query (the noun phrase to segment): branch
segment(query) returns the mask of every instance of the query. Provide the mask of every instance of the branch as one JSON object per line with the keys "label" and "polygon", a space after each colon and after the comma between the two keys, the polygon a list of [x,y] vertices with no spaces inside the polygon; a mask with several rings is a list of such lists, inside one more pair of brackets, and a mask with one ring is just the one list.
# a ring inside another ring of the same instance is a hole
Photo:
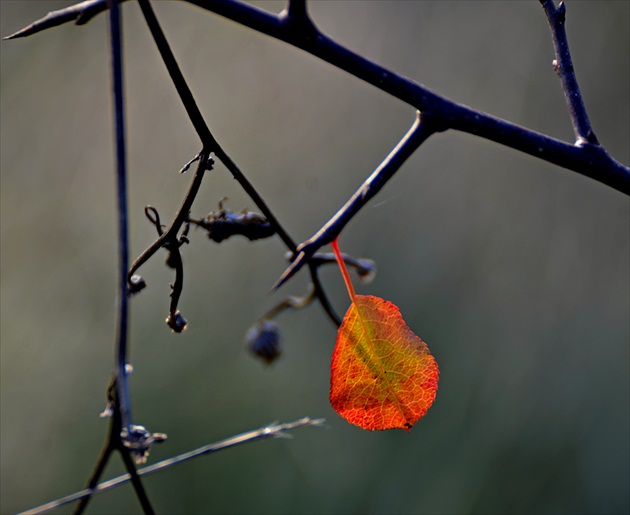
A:
{"label": "branch", "polygon": [[312,237],[298,247],[298,253],[291,265],[285,271],[272,290],[277,290],[299,270],[322,246],[332,242],[341,232],[346,225],[365,204],[378,193],[387,182],[400,168],[418,147],[436,131],[435,127],[418,112],[413,126],[381,164],[336,214]]}
{"label": "branch", "polygon": [[230,0],[185,0],[195,5],[301,49],[347,72],[414,107],[425,114],[429,114],[439,126],[436,130],[453,129],[479,136],[587,176],[626,194],[630,194],[630,169],[610,157],[603,148],[597,145],[572,145],[460,104],[439,95],[420,84],[378,65],[347,49],[330,39],[310,24],[311,31],[296,30],[304,25],[303,21],[292,18],[290,9],[277,16],[251,5]]}
{"label": "branch", "polygon": [[132,279],[137,270],[153,256],[162,246],[171,252],[172,262],[176,271],[176,276],[171,293],[171,300],[167,324],[176,332],[181,332],[186,326],[186,320],[177,311],[177,304],[183,288],[183,267],[179,248],[186,240],[184,234],[180,239],[178,235],[182,226],[187,223],[190,210],[200,188],[205,172],[212,168],[213,160],[203,152],[197,156],[198,164],[191,184],[184,200],[169,228],[163,232],[160,225],[159,216],[154,208],[145,208],[145,212],[149,218],[155,225],[159,235],[156,241],[147,248],[133,263],[126,273],[126,279],[130,292],[134,292]]}
{"label": "branch", "polygon": [[[167,469],[195,458],[254,441],[275,438],[292,438],[288,431],[301,427],[311,426],[316,427],[324,427],[325,419],[313,419],[306,417],[289,423],[275,423],[210,444],[137,470],[138,476],[142,477],[162,470]],[[83,490],[20,513],[17,515],[34,515],[43,513],[87,497],[96,494],[109,490],[128,482],[131,478],[130,474],[126,474],[101,483],[95,487]]]}
{"label": "branch", "polygon": [[556,58],[553,62],[555,71],[560,79],[577,141],[576,144],[599,144],[597,139],[592,129],[578,84],[572,61],[565,29],[566,7],[562,1],[556,9],[553,0],[539,0],[546,14],[551,31],[555,49]]}
{"label": "branch", "polygon": [[128,430],[131,425],[131,411],[127,379],[128,329],[128,320],[127,273],[129,258],[128,227],[126,151],[125,143],[126,139],[124,100],[121,21],[119,7],[116,0],[109,0],[111,5],[110,14],[110,34],[112,78],[112,94],[114,102],[115,149],[116,157],[117,197],[118,228],[119,234],[119,258],[117,302],[116,339],[116,355],[114,373],[118,409],[121,417],[121,429]]}
{"label": "branch", "polygon": [[[277,15],[235,0],[184,0],[190,3],[301,49],[349,73],[425,113],[430,113],[434,119],[440,121],[441,130],[452,129],[472,134],[509,147],[586,176],[626,194],[630,195],[630,168],[616,161],[600,145],[569,144],[457,103],[433,92],[429,88],[378,65],[343,47],[320,32],[308,17],[305,0],[291,0],[288,9]],[[75,19],[67,13],[77,6],[56,12],[5,39],[21,37]],[[106,8],[105,0],[91,0],[83,10],[95,14]],[[595,135],[580,123],[577,133],[591,142]],[[558,62],[569,69],[570,61],[566,60],[567,53],[562,53]],[[551,28],[559,34],[562,30]],[[547,3],[551,0],[540,0]]]}
{"label": "branch", "polygon": [[[212,134],[198,108],[191,91],[186,82],[152,8],[148,0],[138,0],[142,12],[167,69],[171,77],[190,118],[202,142],[205,152],[214,152],[215,156],[223,163],[267,219],[286,246],[295,254],[297,248],[296,244],[277,219],[255,188],[249,181],[228,154],[219,144]],[[340,325],[340,320],[330,304],[320,281],[315,267],[310,267],[311,278],[315,288],[315,293],[324,310],[336,325]]]}
{"label": "branch", "polygon": [[[120,452],[133,483],[135,493],[145,513],[154,513],[130,455],[136,444],[137,426],[132,425],[129,390],[127,380],[129,369],[127,364],[128,346],[128,318],[127,273],[129,257],[128,230],[126,147],[122,47],[122,21],[117,0],[107,0],[110,9],[109,24],[112,76],[112,88],[115,138],[119,255],[114,373],[108,392],[109,403],[112,413],[109,431],[106,442],[88,481],[88,490],[95,486],[103,472],[111,454],[115,449]],[[91,493],[84,497],[75,512],[83,513],[90,499]]]}

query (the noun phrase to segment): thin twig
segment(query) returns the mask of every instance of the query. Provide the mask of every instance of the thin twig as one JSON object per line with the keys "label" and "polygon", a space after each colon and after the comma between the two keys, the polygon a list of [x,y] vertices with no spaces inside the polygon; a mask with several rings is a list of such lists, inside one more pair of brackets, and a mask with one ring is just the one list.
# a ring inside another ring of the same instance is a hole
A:
{"label": "thin twig", "polygon": [[287,22],[287,16],[270,13],[253,5],[232,0],[185,0],[195,5],[301,49],[343,70],[409,104],[425,114],[430,114],[436,125],[435,130],[452,129],[472,134],[528,154],[584,175],[624,193],[630,195],[630,169],[615,160],[600,146],[571,144],[561,141],[455,102],[435,93],[428,88],[410,79],[395,73],[343,47],[316,29],[315,33],[296,31],[293,25]]}
{"label": "thin twig", "polygon": [[[227,153],[219,144],[212,134],[198,108],[191,91],[186,82],[152,8],[148,0],[138,0],[145,19],[160,53],[182,101],[201,140],[205,152],[214,152],[215,156],[222,162],[264,215],[288,249],[295,254],[297,249],[297,245],[277,219],[258,192]],[[311,279],[315,287],[316,295],[324,310],[336,325],[340,325],[340,319],[332,307],[321,284],[315,267],[310,268]],[[155,244],[149,249],[153,252],[160,247]],[[140,257],[145,260],[149,258],[144,255]],[[130,271],[129,278],[134,273]]]}
{"label": "thin twig", "polygon": [[143,510],[146,515],[154,515],[155,513],[154,509],[153,509],[140,477],[139,471],[136,470],[135,464],[131,457],[130,453],[127,448],[121,447],[119,450],[129,477],[134,489],[134,491]]}
{"label": "thin twig", "polygon": [[[111,455],[114,449],[113,442],[113,430],[115,429],[118,434],[120,434],[120,428],[118,423],[116,428],[114,428],[114,417],[112,417],[110,424],[108,437],[98,458],[86,485],[86,490],[91,492],[99,482]],[[91,498],[91,495],[83,496],[73,511],[74,515],[79,515],[84,512]]]}
{"label": "thin twig", "polygon": [[314,264],[309,263],[309,272],[311,277],[311,281],[314,287],[314,294],[318,299],[324,311],[335,325],[338,327],[342,324],[342,320],[332,306],[325,291],[318,274],[318,267]]}
{"label": "thin twig", "polygon": [[547,17],[550,28],[555,49],[556,59],[554,63],[554,67],[561,82],[576,138],[576,144],[599,144],[591,125],[577,80],[571,56],[565,27],[566,7],[562,1],[556,9],[553,0],[539,0]]}
{"label": "thin twig", "polygon": [[[325,420],[306,417],[289,423],[275,423],[210,444],[137,470],[138,476],[142,477],[180,464],[198,457],[210,454],[239,445],[259,440],[264,440],[272,438],[288,438],[292,436],[286,432],[297,428],[310,426],[319,427],[324,427]],[[23,512],[17,515],[34,515],[44,513],[89,496],[109,490],[127,482],[131,479],[130,474],[125,474],[104,482],[90,489],[86,489]]]}
{"label": "thin twig", "polygon": [[116,332],[116,353],[114,373],[117,398],[117,406],[120,413],[121,423],[121,429],[129,429],[132,423],[131,418],[131,408],[127,381],[128,329],[128,317],[127,272],[129,265],[128,223],[127,191],[126,146],[122,49],[122,32],[120,11],[117,0],[110,0],[110,37],[112,66],[112,84],[114,104],[115,145],[116,161],[118,230],[119,234],[119,255]]}
{"label": "thin twig", "polygon": [[160,53],[169,74],[181,99],[183,105],[187,112],[188,116],[204,146],[204,151],[207,153],[214,152],[218,144],[214,138],[204,120],[190,89],[187,84],[172,52],[155,14],[148,0],[139,0],[138,3]]}
{"label": "thin twig", "polygon": [[420,145],[434,133],[435,129],[430,121],[425,120],[423,115],[418,112],[414,124],[393,150],[339,211],[311,238],[299,246],[297,256],[279,279],[273,289],[277,290],[299,270],[322,246],[332,242],[341,232],[347,224],[370,199],[374,197]]}
{"label": "thin twig", "polygon": [[211,160],[203,153],[200,157],[199,162],[192,181],[183,203],[168,229],[160,234],[157,240],[153,243],[144,251],[140,255],[132,264],[127,273],[127,280],[129,281],[132,275],[157,252],[160,248],[171,245],[174,243],[181,228],[187,220],[190,209],[198,192],[205,173],[211,165]]}

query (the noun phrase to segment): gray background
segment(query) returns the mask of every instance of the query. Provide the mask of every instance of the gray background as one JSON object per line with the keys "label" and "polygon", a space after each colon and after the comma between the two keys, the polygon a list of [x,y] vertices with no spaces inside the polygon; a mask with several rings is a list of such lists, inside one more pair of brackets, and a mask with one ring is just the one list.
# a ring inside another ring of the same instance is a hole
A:
{"label": "gray background", "polygon": [[[164,324],[172,275],[159,255],[141,270],[150,287],[132,302],[132,392],[136,422],[169,435],[169,441],[153,451],[150,462],[274,421],[325,416],[330,428],[296,430],[295,439],[252,444],[195,461],[147,479],[146,485],[159,513],[617,513],[628,512],[629,456],[629,202],[626,196],[589,179],[472,136],[448,132],[431,138],[342,235],[342,250],[376,260],[380,271],[372,286],[357,286],[359,293],[379,295],[397,303],[409,325],[427,341],[441,368],[440,389],[432,410],[411,431],[363,432],[338,417],[328,404],[329,362],[337,332],[318,307],[280,316],[285,348],[283,358],[267,370],[244,350],[243,335],[256,318],[288,294],[302,294],[307,284],[303,273],[273,297],[267,293],[286,265],[278,238],[250,244],[237,237],[217,246],[198,231],[184,250],[186,276],[181,308],[191,325],[184,335],[172,335]],[[85,27],[63,26],[28,39],[2,43],[2,136],[1,513],[27,508],[82,488],[105,438],[107,423],[99,418],[112,365],[116,251],[106,16],[100,16]],[[184,3],[157,2],[156,11],[210,127],[297,241],[316,232],[382,160],[414,120],[413,109],[302,52]],[[560,88],[551,66],[553,54],[546,20],[537,2],[326,2],[312,2],[312,14],[322,30],[346,46],[455,100],[571,142],[573,135]],[[167,221],[179,206],[191,178],[176,172],[200,147],[134,4],[124,4],[127,83],[132,254],[138,255],[156,236],[141,209],[150,202]],[[614,157],[629,164],[629,2],[569,2],[567,26],[578,76],[596,133]],[[224,195],[233,211],[254,207],[220,165],[206,179],[192,213],[206,215]],[[2,36],[69,2],[1,1]],[[129,486],[96,497],[91,513],[128,513],[140,510]],[[340,313],[349,305],[338,270],[331,266],[321,274]],[[116,458],[105,472],[108,478],[122,470]],[[279,12],[282,3],[258,4]]]}

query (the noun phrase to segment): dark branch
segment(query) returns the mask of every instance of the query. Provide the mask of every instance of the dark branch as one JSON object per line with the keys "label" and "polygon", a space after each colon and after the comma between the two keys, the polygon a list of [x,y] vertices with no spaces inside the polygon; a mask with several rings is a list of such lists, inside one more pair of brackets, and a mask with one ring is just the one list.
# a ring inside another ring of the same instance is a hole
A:
{"label": "dark branch", "polygon": [[[191,92],[183,76],[151,6],[148,0],[139,0],[143,14],[167,69],[173,81],[192,122],[198,133],[205,151],[214,153],[217,158],[225,165],[228,170],[254,202],[273,227],[275,231],[288,248],[295,254],[297,248],[296,244],[283,227],[258,192],[241,171],[236,164],[213,136],[198,108]],[[325,311],[338,326],[341,321],[332,308],[319,281],[316,268],[311,268],[311,276],[318,299]],[[137,261],[144,259],[140,264],[150,257],[146,252]],[[153,253],[160,245],[156,243],[149,250]],[[133,270],[129,274],[129,278],[133,274]],[[186,217],[189,210],[186,210]]]}
{"label": "dark branch", "polygon": [[136,494],[144,513],[148,515],[153,515],[155,512],[146,493],[138,472],[127,448],[121,448],[119,450]]}
{"label": "dark branch", "polygon": [[598,145],[598,141],[592,129],[586,110],[577,80],[572,61],[565,28],[566,6],[562,1],[556,9],[553,0],[540,0],[548,20],[554,44],[556,57],[554,61],[554,68],[561,82],[575,134],[577,144],[593,144]]}
{"label": "dark branch", "polygon": [[187,112],[188,116],[204,146],[205,153],[210,153],[215,151],[218,144],[212,135],[183,76],[168,42],[160,26],[156,16],[148,0],[137,0],[140,7],[169,74]]}
{"label": "dark branch", "polygon": [[[114,449],[114,438],[120,438],[120,419],[118,415],[111,418],[107,439],[99,456],[92,472],[87,482],[86,489],[91,492],[97,485],[104,471],[110,457]],[[74,515],[78,515],[83,514],[91,498],[91,494],[82,497],[73,511]]]}
{"label": "dark branch", "polygon": [[[188,224],[190,210],[200,188],[205,172],[212,168],[213,162],[209,156],[203,153],[198,156],[198,165],[192,181],[183,203],[170,226],[166,231],[162,230],[158,213],[152,206],[146,206],[145,212],[151,222],[155,225],[158,232],[158,239],[146,249],[133,263],[126,274],[126,279],[129,289],[133,291],[132,278],[138,269],[145,263],[162,247],[170,251],[169,262],[175,269],[175,281],[172,286],[170,307],[167,322],[170,327],[178,333],[185,328],[185,320],[177,311],[177,306],[183,287],[183,265],[179,248],[186,240],[187,227],[182,236],[178,236],[183,225]],[[176,324],[176,320],[182,322]],[[182,328],[177,332],[176,328]]]}
{"label": "dark branch", "polygon": [[127,272],[129,265],[128,221],[127,194],[126,145],[122,48],[122,32],[120,11],[116,0],[110,0],[110,35],[111,51],[112,85],[114,104],[115,146],[116,160],[117,196],[118,229],[119,233],[119,256],[117,304],[116,335],[115,383],[117,398],[117,408],[120,413],[122,429],[131,427],[131,410],[127,380],[128,330],[128,319]]}
{"label": "dark branch", "polygon": [[630,169],[614,160],[601,146],[572,145],[454,102],[433,92],[424,86],[384,68],[341,46],[317,30],[315,34],[295,32],[287,16],[275,15],[251,5],[228,0],[186,0],[191,3],[306,51],[415,107],[424,114],[430,114],[433,120],[441,125],[434,130],[455,129],[485,138],[587,176],[626,194],[630,194]]}
{"label": "dark branch", "polygon": [[[185,0],[190,3],[225,17],[240,24],[304,50],[409,104],[440,122],[441,130],[453,129],[469,133],[509,147],[589,177],[626,194],[630,194],[630,169],[609,156],[603,147],[592,145],[569,144],[457,103],[435,93],[424,86],[374,63],[343,47],[321,33],[305,14],[307,8],[302,9],[303,0],[292,0],[288,9],[278,16],[251,5],[231,0]],[[94,0],[90,5],[100,5],[101,10],[105,9],[105,0]],[[582,125],[578,133],[590,134]],[[56,24],[70,20],[65,19]],[[261,206],[257,205],[267,216]]]}
{"label": "dark branch", "polygon": [[[129,390],[127,379],[128,369],[127,365],[128,345],[128,321],[127,270],[129,266],[127,187],[125,114],[124,105],[124,73],[122,43],[122,19],[117,0],[107,0],[110,11],[109,21],[112,79],[112,89],[115,135],[116,172],[119,254],[115,355],[114,372],[108,395],[113,412],[107,440],[88,481],[88,490],[97,484],[111,454],[114,449],[118,449],[132,478],[134,490],[145,513],[153,513],[148,497],[138,476],[125,441],[125,435],[131,434],[132,422]],[[90,499],[87,495],[77,507],[76,513],[83,513]]]}
{"label": "dark branch", "polygon": [[416,121],[408,132],[381,164],[336,214],[311,238],[299,246],[297,256],[281,277],[273,289],[278,289],[289,279],[323,246],[333,241],[341,232],[346,225],[367,202],[374,197],[421,144],[436,131],[430,120],[426,120],[422,114],[417,112]]}

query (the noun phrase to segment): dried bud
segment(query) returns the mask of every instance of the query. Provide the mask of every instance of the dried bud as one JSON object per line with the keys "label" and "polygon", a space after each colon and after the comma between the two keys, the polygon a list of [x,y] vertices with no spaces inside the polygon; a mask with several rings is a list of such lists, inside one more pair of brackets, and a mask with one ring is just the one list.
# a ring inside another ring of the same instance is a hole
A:
{"label": "dried bud", "polygon": [[136,294],[142,290],[147,286],[145,280],[139,274],[135,274],[130,277],[128,283],[128,287],[127,292],[128,298]]}
{"label": "dried bud", "polygon": [[241,235],[247,238],[251,241],[267,238],[275,234],[275,230],[266,218],[261,214],[244,210],[240,213],[234,213],[227,209],[222,208],[224,199],[219,202],[219,211],[210,213],[207,217],[197,221],[191,220],[196,225],[208,231],[208,238],[218,243],[235,235]]}
{"label": "dried bud", "polygon": [[149,454],[151,445],[155,443],[160,443],[167,439],[167,435],[163,433],[149,433],[144,426],[138,425],[131,425],[128,432],[124,427],[120,435],[126,448],[128,448],[132,453],[136,465],[145,463]]}
{"label": "dried bud", "polygon": [[187,321],[179,311],[177,311],[173,314],[169,314],[165,321],[172,331],[176,333],[180,333],[187,328]]}
{"label": "dried bud", "polygon": [[172,269],[175,269],[177,265],[177,258],[175,257],[173,252],[169,252],[167,258],[165,262],[166,266]]}
{"label": "dried bud", "polygon": [[356,260],[355,268],[359,279],[362,283],[367,284],[371,283],[374,279],[376,275],[377,269],[375,262],[372,260],[364,258],[361,258]]}
{"label": "dried bud", "polygon": [[248,330],[245,338],[245,342],[250,351],[259,358],[269,365],[278,358],[281,354],[280,330],[278,325],[274,322],[267,320],[263,320],[258,322]]}
{"label": "dried bud", "polygon": [[112,403],[108,402],[105,408],[99,415],[100,418],[111,418],[114,414],[114,407]]}

